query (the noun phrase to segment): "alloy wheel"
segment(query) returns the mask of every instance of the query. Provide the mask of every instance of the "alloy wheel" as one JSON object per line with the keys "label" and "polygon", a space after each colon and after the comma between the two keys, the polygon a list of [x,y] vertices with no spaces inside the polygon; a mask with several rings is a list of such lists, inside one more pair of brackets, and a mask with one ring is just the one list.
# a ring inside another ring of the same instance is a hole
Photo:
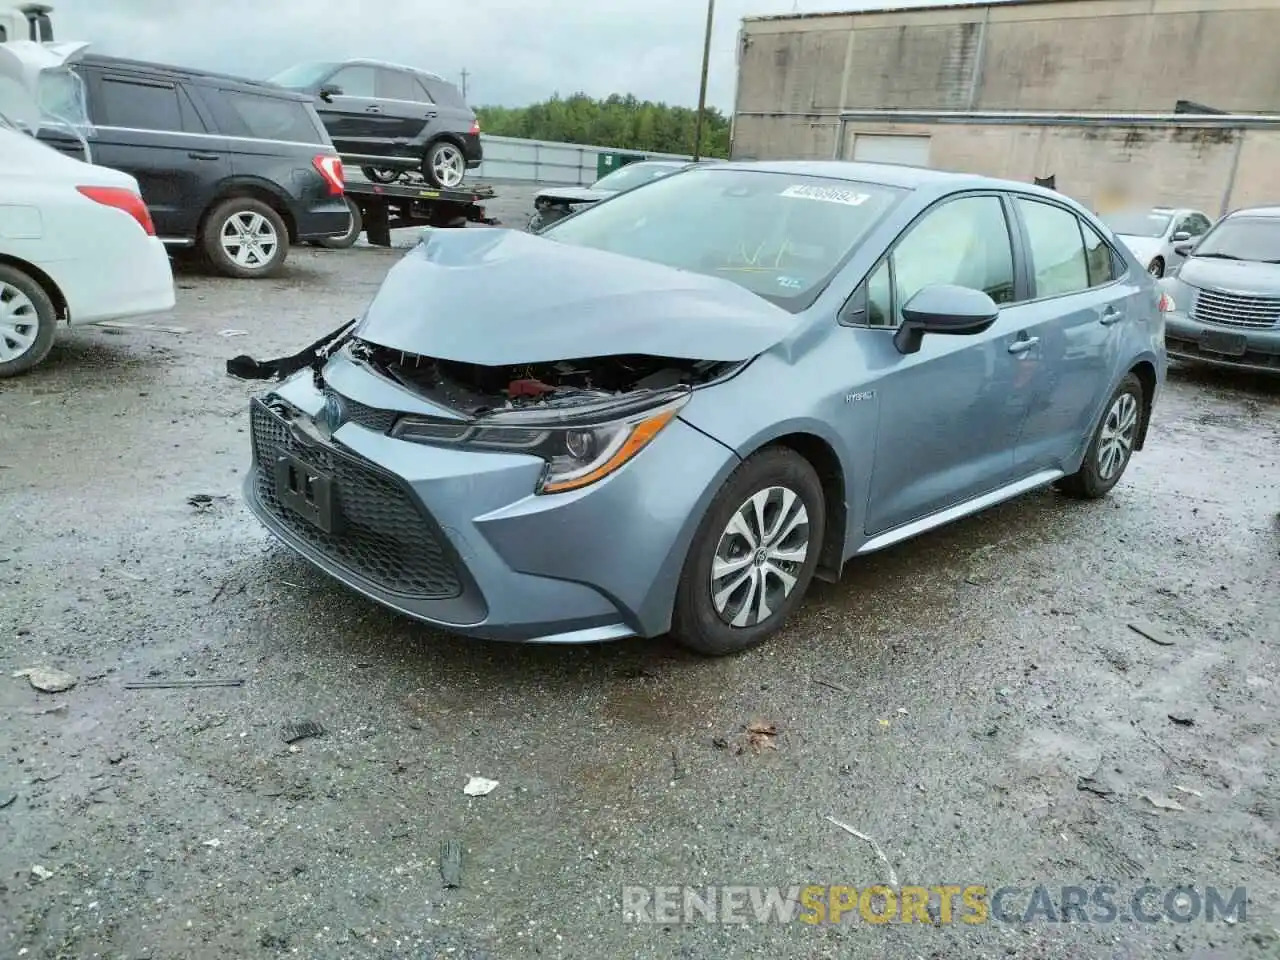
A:
{"label": "alloy wheel", "polygon": [[1097,449],[1097,461],[1098,475],[1104,482],[1109,481],[1123,470],[1132,452],[1138,424],[1139,414],[1138,399],[1131,393],[1125,392],[1116,397],[1105,417]]}
{"label": "alloy wheel", "polygon": [[19,359],[31,349],[37,338],[40,326],[40,319],[35,305],[28,296],[15,286],[0,281],[0,362],[9,362]]}
{"label": "alloy wheel", "polygon": [[796,492],[781,486],[770,486],[755,493],[734,512],[719,539],[711,569],[710,588],[713,606],[721,620],[736,628],[752,627],[768,619],[794,589],[810,549],[808,513],[803,500]]}
{"label": "alloy wheel", "polygon": [[250,270],[263,269],[270,263],[279,246],[279,238],[275,228],[268,218],[257,212],[245,211],[231,215],[224,223],[220,235],[220,242],[228,257],[238,266]]}
{"label": "alloy wheel", "polygon": [[431,164],[436,180],[441,186],[449,188],[458,186],[462,181],[465,175],[465,161],[461,152],[457,147],[451,144],[446,143],[439,145],[432,151]]}

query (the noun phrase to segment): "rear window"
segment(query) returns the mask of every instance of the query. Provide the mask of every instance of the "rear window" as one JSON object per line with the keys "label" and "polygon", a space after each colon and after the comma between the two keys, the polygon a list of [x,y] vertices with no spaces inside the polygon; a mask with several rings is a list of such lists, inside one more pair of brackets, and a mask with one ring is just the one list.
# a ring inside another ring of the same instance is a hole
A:
{"label": "rear window", "polygon": [[253,137],[273,140],[306,143],[325,143],[325,138],[313,112],[305,102],[239,92],[225,91],[224,95],[233,117],[233,125],[240,128],[225,131],[228,135]]}

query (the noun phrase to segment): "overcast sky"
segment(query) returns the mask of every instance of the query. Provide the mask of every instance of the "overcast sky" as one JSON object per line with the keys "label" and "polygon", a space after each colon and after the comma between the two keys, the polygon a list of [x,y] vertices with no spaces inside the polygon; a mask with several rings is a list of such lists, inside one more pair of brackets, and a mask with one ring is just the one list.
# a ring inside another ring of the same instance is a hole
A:
{"label": "overcast sky", "polygon": [[[90,41],[97,52],[208,68],[262,79],[300,60],[370,57],[427,68],[458,82],[462,68],[469,70],[468,99],[474,104],[520,105],[581,90],[598,97],[617,92],[689,106],[696,105],[706,10],[704,0],[51,0],[57,39]],[[735,80],[735,38],[742,16],[925,5],[925,0],[717,0],[708,101],[726,111],[731,110]]]}

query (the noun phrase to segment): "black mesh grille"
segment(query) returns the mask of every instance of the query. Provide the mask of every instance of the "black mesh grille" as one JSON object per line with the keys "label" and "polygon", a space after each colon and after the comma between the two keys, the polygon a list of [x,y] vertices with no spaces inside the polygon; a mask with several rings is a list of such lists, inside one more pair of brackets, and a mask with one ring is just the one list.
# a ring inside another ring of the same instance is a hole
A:
{"label": "black mesh grille", "polygon": [[[355,576],[382,591],[407,598],[446,599],[460,596],[463,585],[448,553],[436,522],[424,513],[400,481],[363,460],[334,447],[297,440],[286,421],[258,401],[252,401],[251,423],[255,460],[255,490],[261,503],[283,527]],[[281,454],[294,456],[327,475],[332,480],[334,507],[338,522],[333,533],[326,532],[283,505],[277,495],[274,464]]]}
{"label": "black mesh grille", "polygon": [[345,412],[345,422],[350,421],[380,433],[387,433],[394,424],[400,414],[394,411],[374,408],[337,394],[330,389],[325,389],[325,397],[335,397],[339,399]]}

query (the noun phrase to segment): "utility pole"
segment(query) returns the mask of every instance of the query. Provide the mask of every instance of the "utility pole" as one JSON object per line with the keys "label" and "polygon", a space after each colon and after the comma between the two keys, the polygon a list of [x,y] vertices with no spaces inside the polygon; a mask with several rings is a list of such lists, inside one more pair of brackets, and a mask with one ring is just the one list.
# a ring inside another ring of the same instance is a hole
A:
{"label": "utility pole", "polygon": [[702,63],[700,89],[697,114],[695,124],[695,130],[693,154],[693,161],[701,160],[702,136],[705,113],[710,51],[711,47],[715,0],[708,0],[706,25]]}
{"label": "utility pole", "polygon": [[461,71],[461,91],[464,102],[467,98],[467,81],[470,74],[468,70],[464,67]]}

